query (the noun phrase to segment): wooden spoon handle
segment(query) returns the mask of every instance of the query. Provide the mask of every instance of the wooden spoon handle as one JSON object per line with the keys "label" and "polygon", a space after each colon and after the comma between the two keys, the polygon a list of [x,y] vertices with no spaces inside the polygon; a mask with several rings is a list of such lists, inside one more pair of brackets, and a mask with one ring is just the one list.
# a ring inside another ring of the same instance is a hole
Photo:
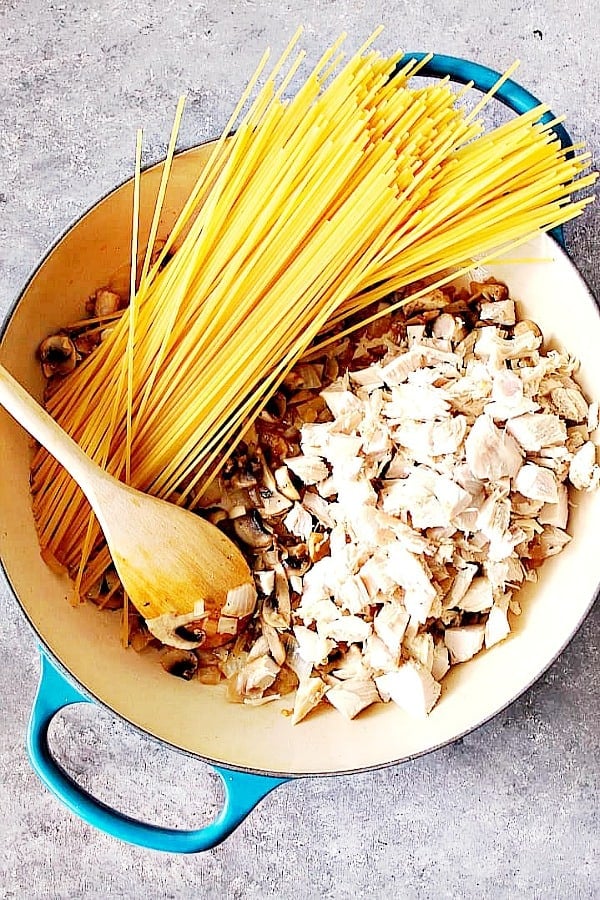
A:
{"label": "wooden spoon handle", "polygon": [[79,485],[93,504],[94,484],[104,477],[109,478],[87,456],[77,444],[25,390],[10,374],[4,367],[0,364],[0,405],[31,435],[51,453],[64,467]]}

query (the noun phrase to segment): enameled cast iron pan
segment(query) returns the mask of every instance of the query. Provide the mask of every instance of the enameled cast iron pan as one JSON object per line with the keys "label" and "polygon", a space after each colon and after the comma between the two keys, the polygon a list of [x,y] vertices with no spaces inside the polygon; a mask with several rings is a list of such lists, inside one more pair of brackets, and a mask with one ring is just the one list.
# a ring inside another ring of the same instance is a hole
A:
{"label": "enameled cast iron pan", "polygon": [[[226,703],[222,688],[189,683],[167,676],[154,658],[121,649],[118,618],[87,604],[75,609],[68,602],[69,583],[51,572],[41,560],[30,504],[28,472],[31,453],[30,438],[0,410],[0,442],[4,467],[0,484],[0,554],[6,575],[41,648],[42,675],[30,722],[28,744],[32,765],[45,784],[75,813],[102,830],[133,843],[162,850],[192,852],[209,848],[223,840],[267,793],[283,781],[293,777],[346,773],[395,764],[440,747],[482,724],[516,698],[542,674],[574,634],[592,604],[598,585],[597,536],[600,531],[600,494],[579,496],[569,526],[574,539],[559,557],[547,560],[538,585],[528,585],[521,594],[523,613],[509,639],[471,661],[453,669],[444,682],[442,698],[426,721],[412,720],[392,704],[378,705],[350,723],[330,709],[319,710],[294,729],[276,702],[256,708]],[[136,822],[98,802],[76,785],[51,757],[47,741],[48,725],[58,709],[75,702],[98,702],[148,735],[213,764],[225,783],[225,807],[214,823],[196,831],[176,831]],[[84,216],[54,245],[26,286],[5,323],[0,350],[0,361],[38,398],[44,386],[34,352],[42,338],[82,315],[85,298],[109,281],[115,271],[129,263],[132,190],[130,181],[110,194]],[[600,318],[593,298],[556,236],[539,237],[521,255],[551,259],[525,265],[494,263],[490,273],[507,281],[522,309],[540,325],[548,342],[563,345],[581,360],[581,382],[588,395],[596,395],[600,381]],[[176,156],[162,220],[167,232],[210,150],[203,146]],[[447,75],[462,83],[472,79],[478,88],[486,91],[498,78],[497,72],[450,57],[434,57],[422,74]],[[161,167],[143,173],[141,229],[148,227]],[[520,113],[539,102],[513,82],[505,83],[497,98]],[[570,142],[561,128],[561,140]]]}

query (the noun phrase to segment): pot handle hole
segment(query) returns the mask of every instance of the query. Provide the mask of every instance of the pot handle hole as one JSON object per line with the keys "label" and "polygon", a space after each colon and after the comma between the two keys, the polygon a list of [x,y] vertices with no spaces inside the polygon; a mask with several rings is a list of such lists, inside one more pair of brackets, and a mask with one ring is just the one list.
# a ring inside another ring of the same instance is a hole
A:
{"label": "pot handle hole", "polygon": [[244,773],[213,766],[223,783],[225,796],[223,808],[215,820],[203,828],[185,831],[156,826],[138,821],[119,812],[95,798],[76,783],[52,756],[48,742],[48,729],[55,714],[67,705],[91,701],[66,679],[53,664],[45,653],[41,652],[41,675],[29,723],[27,738],[27,749],[33,769],[47,788],[70,810],[87,823],[104,832],[123,841],[150,849],[179,853],[194,853],[215,847],[232,833],[260,801],[275,788],[289,779]]}
{"label": "pot handle hole", "polygon": [[[435,53],[420,69],[418,74],[422,76],[440,78],[450,77],[452,81],[462,84],[472,83],[478,91],[485,93],[492,89],[501,77],[501,73],[495,70],[477,63],[457,57]],[[494,98],[518,114],[523,114],[541,105],[541,101],[512,79],[506,79],[494,94]],[[565,128],[556,118],[552,112],[548,111],[541,116],[539,121],[543,123],[554,122],[552,128],[564,149],[573,147],[573,141]],[[420,61],[430,55],[422,52],[406,52],[398,64],[397,71],[411,59]],[[561,246],[565,246],[563,226],[559,226],[549,232]]]}

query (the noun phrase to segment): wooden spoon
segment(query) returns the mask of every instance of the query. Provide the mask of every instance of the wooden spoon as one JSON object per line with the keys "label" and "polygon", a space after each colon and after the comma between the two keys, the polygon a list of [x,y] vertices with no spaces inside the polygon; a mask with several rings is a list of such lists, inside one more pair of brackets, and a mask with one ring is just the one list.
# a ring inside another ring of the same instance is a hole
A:
{"label": "wooden spoon", "polygon": [[[116,569],[125,590],[153,634],[166,644],[187,649],[200,645],[215,646],[235,634],[246,616],[252,611],[256,596],[250,570],[240,550],[218,529],[197,515],[167,502],[137,491],[114,478],[93,462],[76,443],[0,364],[0,405],[59,461],[78,484],[92,506],[103,532]],[[226,618],[221,629],[219,623],[224,605]]]}

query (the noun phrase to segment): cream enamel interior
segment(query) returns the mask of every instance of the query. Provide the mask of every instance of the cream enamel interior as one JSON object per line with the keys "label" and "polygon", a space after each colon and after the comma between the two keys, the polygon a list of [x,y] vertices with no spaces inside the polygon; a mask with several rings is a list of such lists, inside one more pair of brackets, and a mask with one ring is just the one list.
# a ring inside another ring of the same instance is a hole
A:
{"label": "cream enamel interior", "polygon": [[[597,536],[600,532],[600,495],[578,495],[569,527],[574,539],[561,556],[545,564],[538,584],[521,593],[523,611],[509,640],[455,669],[444,682],[442,698],[427,721],[412,720],[391,704],[377,706],[350,723],[327,706],[294,728],[281,711],[290,707],[289,700],[254,708],[227,704],[221,687],[213,688],[167,676],[154,656],[123,650],[118,640],[119,616],[84,605],[74,609],[68,601],[69,582],[51,573],[41,560],[32,517],[28,483],[31,442],[27,435],[0,409],[0,443],[4,460],[0,487],[0,556],[18,599],[42,639],[73,677],[115,712],[160,739],[212,761],[276,773],[330,773],[386,764],[425,752],[468,731],[508,704],[547,667],[576,629],[592,601],[599,579]],[[40,340],[63,324],[83,316],[85,298],[128,263],[132,193],[130,182],[104,199],[76,224],[49,254],[28,285],[12,315],[0,347],[0,360],[36,397],[41,395],[42,379],[34,353]],[[542,236],[519,253],[551,260],[525,264],[492,264],[489,270],[507,281],[522,310],[540,324],[548,341],[564,346],[581,360],[580,380],[589,395],[597,395],[600,384],[600,319],[591,295],[568,258],[551,239]],[[177,156],[167,196],[162,230],[166,233],[207,155],[207,146]],[[161,168],[144,173],[142,192],[142,234],[147,232]]]}

